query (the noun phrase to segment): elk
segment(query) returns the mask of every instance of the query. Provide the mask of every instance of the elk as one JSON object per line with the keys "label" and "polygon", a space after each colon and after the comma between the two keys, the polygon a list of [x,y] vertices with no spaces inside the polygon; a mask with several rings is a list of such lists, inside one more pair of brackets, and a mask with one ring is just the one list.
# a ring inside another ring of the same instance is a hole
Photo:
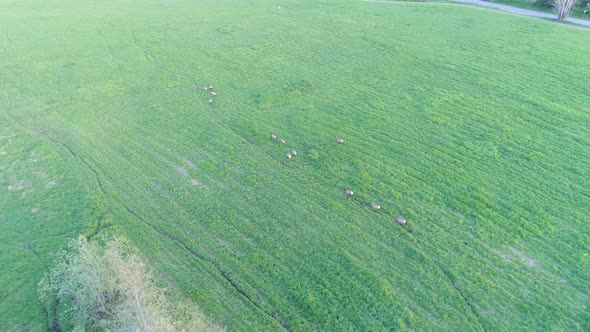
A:
{"label": "elk", "polygon": [[277,137],[275,133],[271,133],[271,138],[272,140],[276,140],[277,138]]}
{"label": "elk", "polygon": [[211,83],[208,87],[209,90],[212,91],[214,90],[213,84],[212,86]]}
{"label": "elk", "polygon": [[286,142],[284,138],[281,138],[280,141],[282,144],[286,144]]}
{"label": "elk", "polygon": [[297,152],[294,148],[292,151],[293,156],[297,156]]}
{"label": "elk", "polygon": [[212,96],[216,96],[217,95],[215,91],[211,91],[210,93]]}
{"label": "elk", "polygon": [[208,89],[208,87],[206,86],[202,86],[202,90],[207,91]]}
{"label": "elk", "polygon": [[287,153],[287,159],[291,160],[292,158],[292,157],[291,153]]}
{"label": "elk", "polygon": [[402,217],[403,216],[397,215],[395,219],[396,219],[396,220],[400,225],[404,225],[406,224],[406,220]]}
{"label": "elk", "polygon": [[208,99],[208,102],[211,103],[213,102],[213,99]]}
{"label": "elk", "polygon": [[353,191],[345,187],[344,188],[343,187],[344,191],[344,192],[348,199],[349,198],[353,198],[354,193],[353,192]]}
{"label": "elk", "polygon": [[344,142],[344,140],[343,139],[338,137],[337,139],[336,137],[336,142],[340,144],[343,144]]}
{"label": "elk", "polygon": [[372,201],[371,205],[374,210],[375,211],[377,212],[381,210],[381,206],[373,202]]}

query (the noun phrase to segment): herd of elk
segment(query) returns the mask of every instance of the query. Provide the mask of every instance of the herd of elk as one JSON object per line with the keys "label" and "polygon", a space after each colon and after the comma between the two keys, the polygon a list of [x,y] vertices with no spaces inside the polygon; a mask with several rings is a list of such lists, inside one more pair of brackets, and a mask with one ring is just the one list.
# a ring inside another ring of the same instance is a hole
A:
{"label": "herd of elk", "polygon": [[[287,152],[287,159],[290,160],[294,158],[298,154],[296,150],[295,149],[291,149],[293,150]],[[276,141],[278,137],[275,132],[271,132],[270,135],[271,139],[275,141]],[[281,144],[286,145],[286,141],[282,136],[279,140]]]}
{"label": "herd of elk", "polygon": [[[208,100],[209,103],[212,103],[213,101],[212,97],[218,96],[212,84],[209,84],[201,87],[203,91],[207,91],[210,96]],[[344,193],[346,197],[350,199],[354,199],[354,193],[351,189],[344,187]],[[287,159],[290,160],[294,158],[299,153],[293,148],[291,152],[287,152]],[[401,225],[406,225],[406,220],[401,216],[396,214],[395,220]],[[372,201],[371,205],[372,209],[377,212],[381,211],[381,206]],[[344,139],[337,136],[336,141],[339,144],[344,144]],[[277,136],[275,133],[271,133],[270,136],[272,140],[277,140]],[[286,140],[281,137],[279,141],[284,145],[286,145]]]}
{"label": "herd of elk", "polygon": [[[346,187],[343,187],[344,193],[346,197],[350,199],[354,199],[354,192],[350,189]],[[397,223],[401,225],[405,225],[407,221],[400,215],[396,215],[395,219]],[[297,152],[294,148],[293,150],[287,153],[287,159],[290,160],[297,156]],[[371,202],[371,208],[377,212],[381,211],[381,206],[375,202]],[[344,144],[344,139],[337,137],[335,141],[339,144]],[[272,140],[277,140],[277,135],[273,132],[271,132],[270,136]],[[283,144],[287,144],[284,138],[280,138],[280,142]]]}
{"label": "herd of elk", "polygon": [[[214,86],[211,84],[207,85],[202,86],[202,90],[205,91],[207,91],[210,96],[213,97],[217,96],[217,94],[215,90],[214,91]],[[214,99],[210,98],[208,100],[209,103],[212,103]]]}
{"label": "herd of elk", "polygon": [[[201,88],[209,93],[210,97],[208,100],[209,104],[213,102],[212,97],[218,96],[216,92],[213,85],[210,84]],[[351,189],[344,187],[344,193],[346,197],[350,199],[354,199],[354,193]],[[291,151],[287,152],[287,159],[292,160],[298,154],[296,150],[292,149]],[[395,220],[401,225],[406,225],[406,220],[401,216],[396,214]],[[381,206],[374,202],[371,202],[371,208],[377,212],[381,211]],[[336,141],[339,145],[344,143],[344,139],[340,137],[336,137]],[[278,136],[273,132],[271,132],[270,136],[272,140],[277,140]],[[286,145],[286,141],[282,136],[279,140],[281,144]]]}

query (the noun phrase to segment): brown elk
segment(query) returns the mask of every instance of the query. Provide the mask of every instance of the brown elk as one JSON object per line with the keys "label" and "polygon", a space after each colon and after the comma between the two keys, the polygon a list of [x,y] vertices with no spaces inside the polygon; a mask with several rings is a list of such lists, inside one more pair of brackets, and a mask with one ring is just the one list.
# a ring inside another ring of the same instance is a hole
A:
{"label": "brown elk", "polygon": [[379,211],[381,210],[381,206],[373,202],[372,201],[371,205],[374,210],[378,212]]}
{"label": "brown elk", "polygon": [[344,191],[344,192],[348,199],[349,198],[353,198],[354,193],[353,192],[352,190],[345,187],[344,188],[343,187]]}
{"label": "brown elk", "polygon": [[396,219],[396,220],[400,225],[404,225],[406,224],[406,220],[402,217],[403,216],[397,215],[395,219]]}
{"label": "brown elk", "polygon": [[343,144],[344,142],[344,140],[343,139],[338,137],[337,139],[336,137],[336,142],[340,144]]}

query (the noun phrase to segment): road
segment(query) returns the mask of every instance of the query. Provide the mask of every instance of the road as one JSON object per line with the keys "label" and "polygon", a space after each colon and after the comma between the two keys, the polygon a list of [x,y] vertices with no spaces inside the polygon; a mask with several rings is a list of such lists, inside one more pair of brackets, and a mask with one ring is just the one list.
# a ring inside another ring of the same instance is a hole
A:
{"label": "road", "polygon": [[[516,7],[479,0],[454,0],[454,3],[442,2],[414,2],[390,0],[365,0],[363,1],[377,3],[406,4],[418,3],[425,5],[444,5],[471,4],[489,8],[497,9],[509,13],[540,18],[556,19],[556,14],[542,12],[520,8]],[[583,26],[590,27],[590,21],[574,18],[568,18],[566,21],[570,23],[574,23]],[[578,28],[584,30],[588,29],[569,25],[569,27]]]}
{"label": "road", "polygon": [[[545,18],[550,18],[555,19],[557,15],[553,14],[547,13],[525,9],[511,6],[494,3],[488,1],[476,0],[454,0],[454,2],[480,5],[481,6],[494,8],[513,13],[522,15]],[[567,21],[573,23],[590,27],[590,21],[580,19],[572,18],[568,18]]]}

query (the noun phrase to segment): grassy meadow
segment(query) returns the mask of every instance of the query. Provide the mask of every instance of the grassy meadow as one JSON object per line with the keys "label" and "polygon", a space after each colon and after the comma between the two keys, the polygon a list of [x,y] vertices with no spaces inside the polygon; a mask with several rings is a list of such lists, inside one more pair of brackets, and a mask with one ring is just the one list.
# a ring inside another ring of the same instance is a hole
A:
{"label": "grassy meadow", "polygon": [[[452,331],[589,331],[590,325],[590,33],[538,20],[464,7],[337,0],[59,1],[0,1],[0,330],[15,328],[47,329],[53,325],[54,309],[38,302],[37,283],[54,260],[54,253],[79,234],[113,231],[126,235],[151,263],[161,284],[172,295],[195,302],[215,322],[231,331],[447,330]],[[218,94],[210,105],[200,86],[212,83]],[[341,189],[345,186],[355,190],[355,201],[346,199]],[[286,147],[268,137],[271,131],[286,139]],[[398,213],[409,221],[403,228],[394,221]],[[296,148],[300,155],[287,161],[288,148]],[[379,214],[369,209],[372,200],[383,207]],[[345,144],[336,145],[335,137],[344,137]]]}

